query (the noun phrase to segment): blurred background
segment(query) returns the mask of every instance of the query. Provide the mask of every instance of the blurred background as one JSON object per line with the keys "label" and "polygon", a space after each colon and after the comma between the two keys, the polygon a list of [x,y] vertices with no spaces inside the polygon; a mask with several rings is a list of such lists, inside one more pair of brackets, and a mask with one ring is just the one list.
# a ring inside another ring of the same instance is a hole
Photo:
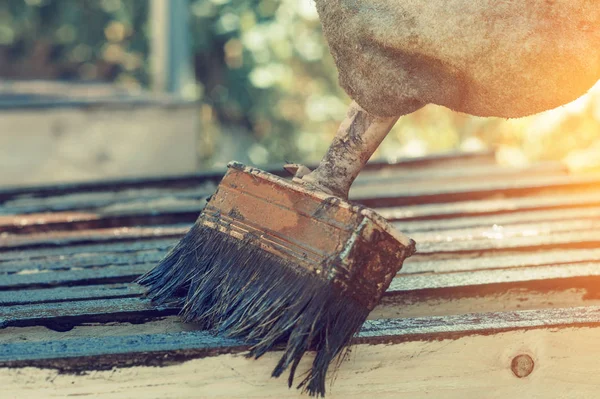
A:
{"label": "blurred background", "polygon": [[[186,173],[223,166],[230,158],[259,165],[287,162],[316,163],[323,154],[344,115],[349,100],[337,84],[337,73],[328,51],[312,0],[1,0],[0,5],[0,185],[31,184],[148,175]],[[438,152],[496,150],[498,161],[512,165],[548,160],[562,160],[573,170],[587,170],[600,166],[600,89],[598,84],[589,94],[566,106],[539,115],[515,120],[472,117],[430,105],[400,120],[374,157],[389,162]]]}

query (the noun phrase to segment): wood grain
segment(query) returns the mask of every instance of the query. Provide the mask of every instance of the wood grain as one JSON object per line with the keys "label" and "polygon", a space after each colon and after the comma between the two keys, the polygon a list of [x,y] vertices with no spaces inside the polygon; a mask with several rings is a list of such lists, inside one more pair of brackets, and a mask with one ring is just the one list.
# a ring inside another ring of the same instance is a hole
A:
{"label": "wood grain", "polygon": [[[546,329],[497,333],[492,335],[430,341],[413,341],[395,344],[357,345],[348,361],[344,362],[336,374],[335,384],[329,388],[328,398],[362,398],[367,397],[390,398],[508,398],[576,398],[595,397],[600,387],[598,380],[600,345],[598,328],[568,328],[559,330]],[[273,352],[256,361],[232,354],[220,355],[157,368],[140,366],[77,374],[62,374],[52,369],[0,369],[0,384],[3,388],[3,398],[87,396],[106,398],[128,398],[132,397],[163,398],[305,398],[297,391],[288,389],[284,381],[270,378],[270,372],[280,353]],[[534,362],[533,372],[525,378],[517,378],[511,371],[511,361],[520,354],[530,355]],[[300,363],[299,371],[307,370],[309,358]]]}
{"label": "wood grain", "polygon": [[[410,160],[397,165],[371,164],[358,179],[354,198],[383,208],[377,209],[394,222],[397,228],[418,240],[420,252],[409,259],[363,327],[350,361],[344,362],[328,397],[454,397],[458,398],[563,397],[594,397],[600,349],[596,343],[600,324],[600,240],[597,230],[600,217],[600,175],[568,175],[560,164],[550,164],[517,169],[494,166],[492,156],[475,155],[468,157],[444,156]],[[254,362],[241,357],[248,345],[215,337],[177,320],[177,306],[156,307],[143,298],[143,290],[131,281],[156,264],[189,227],[222,174],[222,170],[204,174],[0,190],[0,379],[5,397],[88,395],[102,397],[305,397],[287,389],[285,381],[268,378],[278,352]],[[516,355],[530,355],[535,364],[531,374],[518,379],[510,368]]]}

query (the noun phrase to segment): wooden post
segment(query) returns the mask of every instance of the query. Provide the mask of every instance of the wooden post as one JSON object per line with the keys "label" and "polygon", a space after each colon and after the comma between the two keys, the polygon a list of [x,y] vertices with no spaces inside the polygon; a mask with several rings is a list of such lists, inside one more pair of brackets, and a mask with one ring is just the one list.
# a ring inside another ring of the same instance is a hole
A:
{"label": "wooden post", "polygon": [[187,0],[151,0],[150,13],[151,39],[151,54],[152,86],[155,91],[166,92],[177,95],[185,95],[188,87],[193,84],[193,77],[191,65],[191,52],[189,36],[189,9]]}

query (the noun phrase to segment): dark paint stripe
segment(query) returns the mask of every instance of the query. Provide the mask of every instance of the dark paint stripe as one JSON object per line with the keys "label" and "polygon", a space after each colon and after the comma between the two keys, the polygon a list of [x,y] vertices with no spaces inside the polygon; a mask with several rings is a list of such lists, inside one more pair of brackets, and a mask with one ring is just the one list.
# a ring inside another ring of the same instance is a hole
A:
{"label": "dark paint stripe", "polygon": [[60,258],[38,258],[29,260],[17,261],[9,261],[0,263],[0,276],[18,273],[30,273],[38,271],[67,271],[77,268],[99,268],[113,266],[130,265],[142,263],[151,263],[160,261],[167,254],[167,249],[161,249],[154,250],[147,250],[134,252],[87,254],[76,256],[67,256]]}
{"label": "dark paint stripe", "polygon": [[131,316],[137,318],[143,315],[156,317],[166,314],[178,313],[176,308],[165,306],[154,306],[146,298],[118,298],[112,299],[91,300],[72,302],[58,302],[54,303],[5,306],[0,308],[0,327],[42,325],[50,323],[84,320],[88,322],[102,318],[114,321],[116,317]]}
{"label": "dark paint stripe", "polygon": [[[436,290],[443,290],[443,295],[447,297],[450,292],[458,299],[466,287],[484,297],[489,286],[495,286],[493,292],[505,292],[514,288],[518,285],[520,289],[535,291],[563,291],[575,288],[582,288],[588,291],[588,295],[596,295],[600,290],[600,262],[576,264],[557,265],[497,270],[491,270],[430,274],[399,274],[392,282],[385,296],[403,296],[409,293],[414,296],[418,296],[420,291],[428,290],[428,296],[436,297]],[[92,315],[89,309],[98,309],[98,302],[91,299],[115,299],[102,302],[101,312],[113,312],[118,313],[123,305],[120,298],[139,297],[144,290],[136,284],[102,284],[100,278],[97,285],[11,291],[0,292],[0,305],[7,306],[4,310],[6,323],[32,323],[36,320],[58,318],[75,315],[79,316]],[[48,309],[59,303],[64,313],[48,313]],[[142,298],[134,299],[144,303],[144,310],[155,309]],[[102,278],[109,278],[102,273]]]}
{"label": "dark paint stripe", "polygon": [[[480,334],[490,335],[505,331],[537,328],[580,327],[600,327],[600,307],[579,307],[575,308],[486,313],[446,316],[441,316],[367,321],[363,326],[356,341],[365,344],[394,343],[410,340],[436,340],[444,338],[456,338],[467,335]],[[183,351],[193,349],[201,350],[199,357],[212,355],[211,350],[231,348],[238,352],[246,350],[248,346],[239,341],[215,337],[204,331],[185,331],[172,333],[72,338],[50,341],[0,344],[0,367],[24,366],[28,363],[17,363],[32,360],[90,357],[112,354],[123,354],[129,356],[142,352]]]}
{"label": "dark paint stripe", "polygon": [[36,289],[29,289],[6,291],[0,291],[0,306],[37,304],[40,303],[63,302],[86,300],[107,299],[133,297],[139,297],[144,291],[142,287],[136,284],[128,283],[122,283],[120,284],[113,284],[86,286],[79,286],[67,287],[61,286],[56,288]]}
{"label": "dark paint stripe", "polygon": [[148,239],[132,242],[103,243],[99,244],[56,247],[52,248],[34,249],[22,250],[24,249],[16,249],[8,251],[0,252],[0,265],[4,262],[8,262],[29,259],[39,261],[46,260],[65,259],[69,257],[80,256],[91,254],[119,254],[132,253],[145,250],[164,250],[173,246],[179,240],[176,238],[170,238],[166,239],[161,237],[154,239]]}
{"label": "dark paint stripe", "polygon": [[48,287],[64,285],[93,285],[105,283],[126,282],[130,282],[154,266],[156,263],[142,263],[132,265],[112,266],[95,269],[88,269],[61,271],[53,271],[28,274],[16,274],[5,276],[0,276],[0,289],[23,289],[29,287]]}

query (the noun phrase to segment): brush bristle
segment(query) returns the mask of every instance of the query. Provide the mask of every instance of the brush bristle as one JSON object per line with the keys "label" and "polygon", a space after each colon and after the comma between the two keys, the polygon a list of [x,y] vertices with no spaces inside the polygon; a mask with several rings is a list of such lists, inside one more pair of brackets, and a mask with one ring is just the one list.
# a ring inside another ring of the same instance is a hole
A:
{"label": "brush bristle", "polygon": [[314,350],[316,355],[311,368],[298,386],[308,392],[312,396],[325,394],[325,378],[330,363],[343,352],[367,317],[369,310],[351,298],[343,295],[333,284],[297,267],[293,264],[260,248],[253,239],[240,240],[212,228],[197,223],[157,267],[140,278],[138,282],[147,287],[149,297],[156,303],[176,302],[182,305],[182,316],[184,321],[198,323],[205,328],[228,337],[240,338],[252,345],[248,356],[258,358],[278,344],[285,345],[284,353],[272,373],[274,377],[280,376],[286,369],[290,369],[288,384],[292,386],[296,369],[306,351]]}

